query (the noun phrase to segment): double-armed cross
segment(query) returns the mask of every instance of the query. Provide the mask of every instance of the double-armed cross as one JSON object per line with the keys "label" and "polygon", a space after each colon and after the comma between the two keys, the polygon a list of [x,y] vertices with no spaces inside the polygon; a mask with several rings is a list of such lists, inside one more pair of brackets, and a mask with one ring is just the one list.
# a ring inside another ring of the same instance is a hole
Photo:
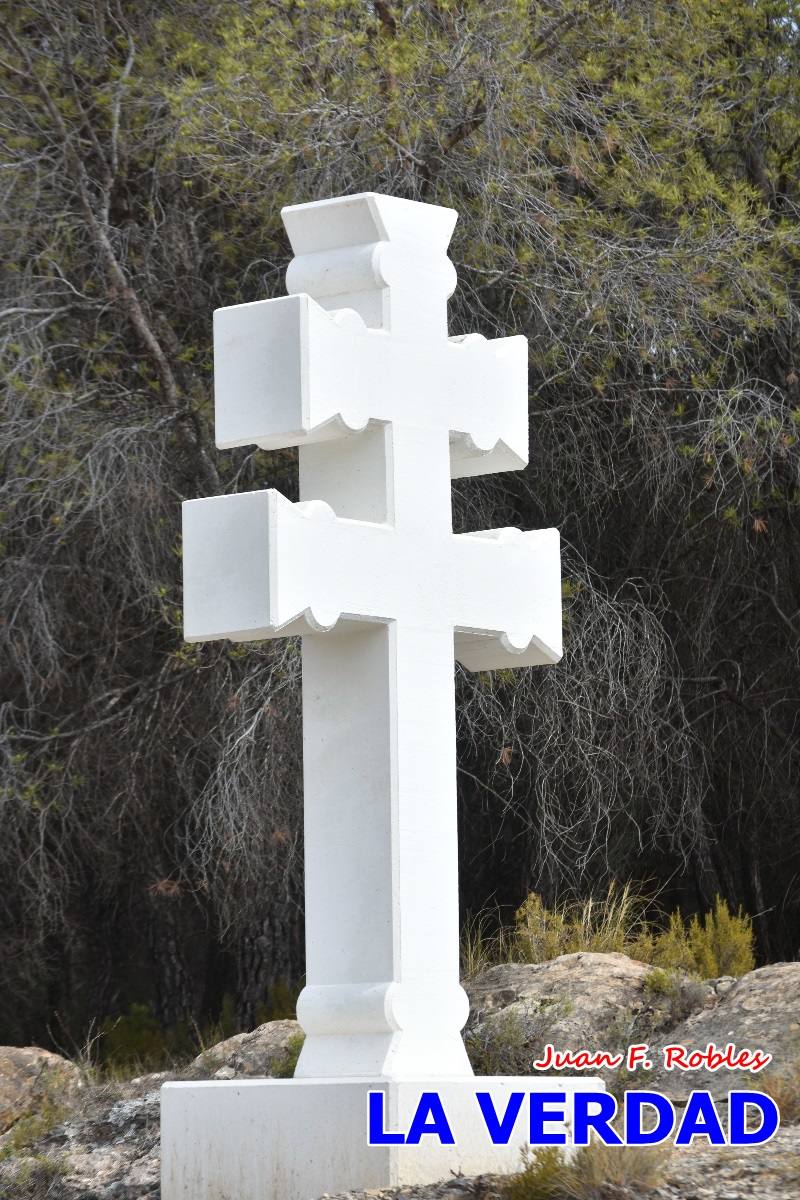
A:
{"label": "double-armed cross", "polygon": [[307,1035],[296,1074],[303,1077],[458,1078],[472,1074],[460,1035],[469,1007],[459,983],[454,656],[471,671],[556,662],[562,652],[558,531],[499,530],[453,535],[450,478],[522,467],[527,461],[527,345],[524,338],[447,337],[447,299],[456,284],[447,249],[456,218],[452,210],[372,193],[285,208],[282,214],[295,254],[287,275],[288,297],[221,309],[215,315],[216,429],[219,446],[299,447],[301,502],[293,504],[272,490],[191,501],[184,505],[185,635],[190,642],[226,637],[240,641],[303,634],[303,722],[307,983],[298,1002],[298,1017]]}

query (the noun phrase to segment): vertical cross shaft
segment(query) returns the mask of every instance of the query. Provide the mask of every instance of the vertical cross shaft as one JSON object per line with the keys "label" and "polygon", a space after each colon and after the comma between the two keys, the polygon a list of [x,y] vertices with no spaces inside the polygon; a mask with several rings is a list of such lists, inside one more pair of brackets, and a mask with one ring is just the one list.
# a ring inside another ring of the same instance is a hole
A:
{"label": "vertical cross shaft", "polygon": [[[453,628],[394,623],[368,625],[345,636],[308,636],[303,639],[304,754],[307,980],[297,1011],[308,1036],[297,1068],[297,1076],[366,1075],[401,1078],[469,1075],[471,1071],[459,1032],[467,1015],[467,1000],[459,984]],[[346,469],[341,468],[341,444],[300,448],[301,499],[326,499],[338,514],[411,528],[422,522],[451,525],[448,436],[394,425],[369,429],[350,440]],[[423,478],[425,490],[408,485]]]}
{"label": "vertical cross shaft", "polygon": [[[392,1078],[472,1074],[460,1034],[469,1007],[459,983],[459,961],[453,633],[445,619],[440,627],[376,624],[342,637],[304,637],[303,649],[307,984],[297,1009],[307,1036],[296,1075],[375,1075]],[[301,288],[323,303],[352,306],[371,327],[414,340],[447,337],[447,300],[456,276],[446,256],[454,215],[443,209],[414,207],[416,220],[405,226],[408,205],[394,205],[397,222],[376,263],[373,253],[354,288],[353,248],[343,252],[344,285],[328,253],[319,272],[319,215],[304,206],[283,213],[297,256],[286,279],[290,291]],[[452,532],[449,440],[446,430],[419,429],[398,422],[371,428],[342,442],[300,448],[300,500],[326,500],[340,517],[385,522],[405,531],[432,524]]]}
{"label": "vertical cross shaft", "polygon": [[[303,773],[305,777],[306,909],[306,986],[296,1010],[307,1034],[296,1075],[379,1075],[399,1079],[424,1072],[445,1075],[472,1074],[459,1032],[469,1010],[458,979],[458,853],[456,820],[455,705],[451,628],[427,629],[382,623],[340,638],[303,637]],[[448,433],[416,430],[397,422],[368,429],[343,443],[302,446],[300,453],[300,498],[325,500],[339,516],[409,528],[431,521],[452,530]],[[396,336],[431,338],[447,336],[447,299],[456,275],[443,255],[452,227],[449,213],[432,208],[428,246],[415,223],[412,240],[396,227],[388,263],[369,265],[356,289],[337,294],[336,270],[325,269],[323,288],[314,272],[317,241],[308,256],[294,259],[287,282],[334,306],[353,306],[367,324]],[[305,251],[304,207],[283,215],[296,250]],[[419,288],[420,270],[434,287]]]}

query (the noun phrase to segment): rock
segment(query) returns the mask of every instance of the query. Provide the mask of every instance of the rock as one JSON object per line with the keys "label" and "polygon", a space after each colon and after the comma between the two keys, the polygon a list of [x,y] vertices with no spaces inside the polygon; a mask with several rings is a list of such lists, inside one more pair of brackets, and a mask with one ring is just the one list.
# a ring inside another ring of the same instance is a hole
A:
{"label": "rock", "polygon": [[[669,1036],[654,1043],[657,1051],[666,1041],[702,1050],[711,1042],[721,1049],[731,1042],[738,1048],[762,1049],[772,1054],[774,1060],[765,1071],[776,1075],[789,1070],[800,1061],[800,962],[772,964],[748,973],[725,990],[713,1007],[695,1012],[669,1031]],[[662,1059],[651,1082],[676,1098],[683,1098],[694,1088],[706,1088],[718,1096],[748,1080],[755,1084],[760,1076],[743,1073],[698,1071],[694,1072],[664,1071]]]}
{"label": "rock", "polygon": [[250,1033],[237,1034],[215,1045],[194,1060],[182,1077],[188,1079],[231,1079],[245,1077],[291,1077],[304,1034],[296,1020],[279,1020],[266,1023]]}
{"label": "rock", "polygon": [[[796,1200],[799,1194],[800,1128],[780,1129],[767,1145],[758,1147],[722,1148],[705,1145],[702,1139],[690,1148],[665,1154],[659,1185],[643,1192],[639,1187],[590,1185],[584,1177],[582,1188],[576,1194],[609,1200],[681,1200]],[[328,1200],[502,1200],[505,1193],[503,1181],[497,1177],[484,1176],[471,1179],[453,1179],[438,1184],[373,1191],[361,1191],[330,1196]]]}
{"label": "rock", "polygon": [[442,1182],[425,1185],[406,1185],[401,1188],[375,1189],[326,1195],[325,1200],[503,1200],[504,1194],[503,1180],[497,1176],[481,1176],[472,1178],[456,1177]]}
{"label": "rock", "polygon": [[737,978],[733,976],[723,976],[711,979],[705,981],[706,986],[712,988],[716,996],[721,996],[731,989],[737,982]]}
{"label": "rock", "polygon": [[155,1090],[162,1083],[169,1079],[176,1079],[175,1072],[163,1071],[146,1073],[145,1075],[134,1077],[130,1082],[131,1087],[147,1091]]}
{"label": "rock", "polygon": [[[106,1132],[112,1141],[96,1146],[85,1159],[76,1154],[67,1156],[67,1166],[37,1156],[0,1164],[0,1193],[4,1200],[121,1200],[159,1200],[158,1164],[152,1136],[152,1116],[144,1119],[150,1100],[145,1096],[145,1105],[132,1109],[128,1103],[117,1107],[115,1128]],[[797,1193],[800,1128],[781,1129],[766,1147],[721,1149],[698,1142],[692,1148],[667,1155],[660,1184],[648,1195],[664,1200],[783,1200],[793,1200]],[[503,1180],[485,1175],[478,1178],[453,1178],[436,1184],[332,1194],[327,1200],[503,1200]],[[645,1200],[641,1192],[614,1188],[614,1200]]]}
{"label": "rock", "polygon": [[157,1090],[142,1092],[140,1087],[128,1084],[87,1089],[80,1110],[42,1136],[18,1158],[0,1164],[0,1195],[14,1200],[45,1196],[53,1200],[157,1200],[159,1193],[159,1094]]}
{"label": "rock", "polygon": [[236,1070],[232,1067],[224,1066],[215,1071],[212,1077],[215,1080],[230,1080],[236,1078]]}
{"label": "rock", "polygon": [[37,1047],[0,1047],[0,1133],[7,1131],[22,1118],[45,1107],[60,1108],[71,1101],[81,1086],[81,1071],[75,1064],[59,1055]]}
{"label": "rock", "polygon": [[54,1149],[62,1158],[63,1182],[66,1197],[129,1200],[158,1196],[160,1181],[160,1156],[159,1137],[160,1099],[158,1091],[151,1091],[142,1096],[120,1098],[109,1106],[100,1095],[89,1111],[53,1132],[48,1142],[48,1149]]}
{"label": "rock", "polygon": [[800,1161],[800,1127],[780,1128],[771,1141],[763,1146],[719,1148],[705,1145],[702,1138],[690,1148],[674,1151],[667,1160],[663,1183],[657,1194],[665,1200],[690,1200],[691,1196],[712,1200],[793,1200],[800,1192],[798,1165]]}
{"label": "rock", "polygon": [[538,964],[502,964],[489,968],[466,984],[472,1012],[466,1035],[475,1068],[483,1073],[529,1073],[531,1061],[549,1041],[558,1049],[576,1050],[583,1048],[615,1050],[637,1041],[648,1041],[653,1033],[670,1028],[688,1014],[715,1001],[714,989],[682,975],[668,976],[623,954],[585,952],[566,955]]}
{"label": "rock", "polygon": [[177,1073],[160,1072],[144,1075],[126,1083],[87,1088],[80,1096],[80,1103],[67,1119],[40,1130],[16,1158],[0,1163],[0,1195],[5,1200],[32,1200],[47,1196],[49,1200],[158,1200],[160,1163],[159,1146],[160,1085],[169,1078],[199,1079],[291,1074],[303,1033],[296,1021],[270,1022],[251,1032],[226,1039],[194,1060],[187,1070]]}

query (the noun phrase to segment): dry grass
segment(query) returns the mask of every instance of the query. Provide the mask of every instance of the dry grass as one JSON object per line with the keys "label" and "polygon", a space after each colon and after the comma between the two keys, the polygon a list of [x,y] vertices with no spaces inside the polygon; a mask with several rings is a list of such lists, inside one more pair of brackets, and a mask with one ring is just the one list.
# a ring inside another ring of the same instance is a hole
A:
{"label": "dry grass", "polygon": [[613,882],[603,898],[567,899],[548,909],[538,894],[531,892],[516,913],[513,929],[503,926],[498,911],[486,910],[471,918],[461,930],[461,964],[463,977],[470,979],[491,965],[508,962],[542,962],[563,954],[581,951],[611,952],[615,951],[632,953],[639,942],[650,934],[643,912],[653,899],[635,884],[627,883],[620,889]]}
{"label": "dry grass", "polygon": [[562,1194],[570,1200],[600,1200],[608,1194],[611,1188],[626,1189],[635,1194],[658,1185],[668,1151],[660,1147],[636,1146],[615,1147],[596,1143],[589,1146],[578,1149],[566,1167]]}
{"label": "dry grass", "polygon": [[634,884],[626,883],[621,889],[613,882],[603,897],[567,900],[550,909],[545,907],[539,894],[531,893],[517,911],[515,918],[514,947],[517,960],[533,962],[545,961],[561,954],[583,951],[630,952],[647,929],[645,911],[652,898]]}
{"label": "dry grass", "polygon": [[610,1194],[637,1196],[657,1186],[661,1178],[667,1151],[660,1147],[613,1147],[595,1143],[578,1149],[570,1157],[556,1147],[543,1147],[526,1152],[522,1171],[508,1179],[503,1189],[506,1200],[602,1200]]}
{"label": "dry grass", "polygon": [[65,1169],[61,1160],[47,1156],[36,1155],[26,1157],[18,1161],[0,1164],[0,1194],[4,1200],[55,1200],[64,1194],[59,1184]]}
{"label": "dry grass", "polygon": [[800,1057],[787,1068],[782,1068],[768,1074],[756,1076],[755,1086],[773,1099],[779,1107],[782,1125],[800,1124]]}
{"label": "dry grass", "polygon": [[500,963],[517,961],[514,951],[514,935],[502,925],[498,911],[484,910],[469,919],[462,928],[460,947],[462,978],[469,979],[473,978],[489,967]]}

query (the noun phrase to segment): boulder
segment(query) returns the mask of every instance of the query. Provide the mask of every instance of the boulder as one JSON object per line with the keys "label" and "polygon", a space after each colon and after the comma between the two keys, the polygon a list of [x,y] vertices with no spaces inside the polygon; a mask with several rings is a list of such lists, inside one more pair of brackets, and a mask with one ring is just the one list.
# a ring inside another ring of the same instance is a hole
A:
{"label": "boulder", "polygon": [[616,1051],[632,1042],[650,1041],[652,1035],[675,1025],[688,1014],[716,1001],[714,989],[682,974],[668,975],[620,953],[577,952],[536,964],[501,964],[489,968],[465,984],[471,1003],[471,1017],[465,1033],[474,1068],[482,1073],[530,1073],[530,1062],[550,1042],[559,1050],[598,1049]]}
{"label": "boulder", "polygon": [[298,1021],[286,1019],[269,1022],[248,1033],[237,1034],[215,1045],[197,1057],[181,1077],[188,1079],[231,1079],[243,1077],[291,1077],[304,1036]]}
{"label": "boulder", "polygon": [[19,1120],[44,1108],[59,1109],[71,1102],[81,1085],[81,1071],[75,1064],[59,1055],[37,1047],[7,1047],[0,1047],[0,1133],[6,1132]]}
{"label": "boulder", "polygon": [[[657,1054],[667,1042],[703,1051],[710,1042],[723,1050],[729,1042],[739,1048],[760,1049],[773,1055],[773,1060],[763,1075],[781,1075],[796,1069],[800,1058],[800,962],[770,964],[751,972],[717,991],[718,999],[712,1007],[695,1012],[671,1029],[668,1037],[661,1037],[653,1043]],[[658,1065],[651,1082],[675,1098],[685,1097],[694,1088],[705,1088],[718,1095],[749,1082],[756,1086],[761,1076],[723,1070],[714,1073],[703,1070],[689,1072],[664,1070],[663,1058],[658,1054]]]}

